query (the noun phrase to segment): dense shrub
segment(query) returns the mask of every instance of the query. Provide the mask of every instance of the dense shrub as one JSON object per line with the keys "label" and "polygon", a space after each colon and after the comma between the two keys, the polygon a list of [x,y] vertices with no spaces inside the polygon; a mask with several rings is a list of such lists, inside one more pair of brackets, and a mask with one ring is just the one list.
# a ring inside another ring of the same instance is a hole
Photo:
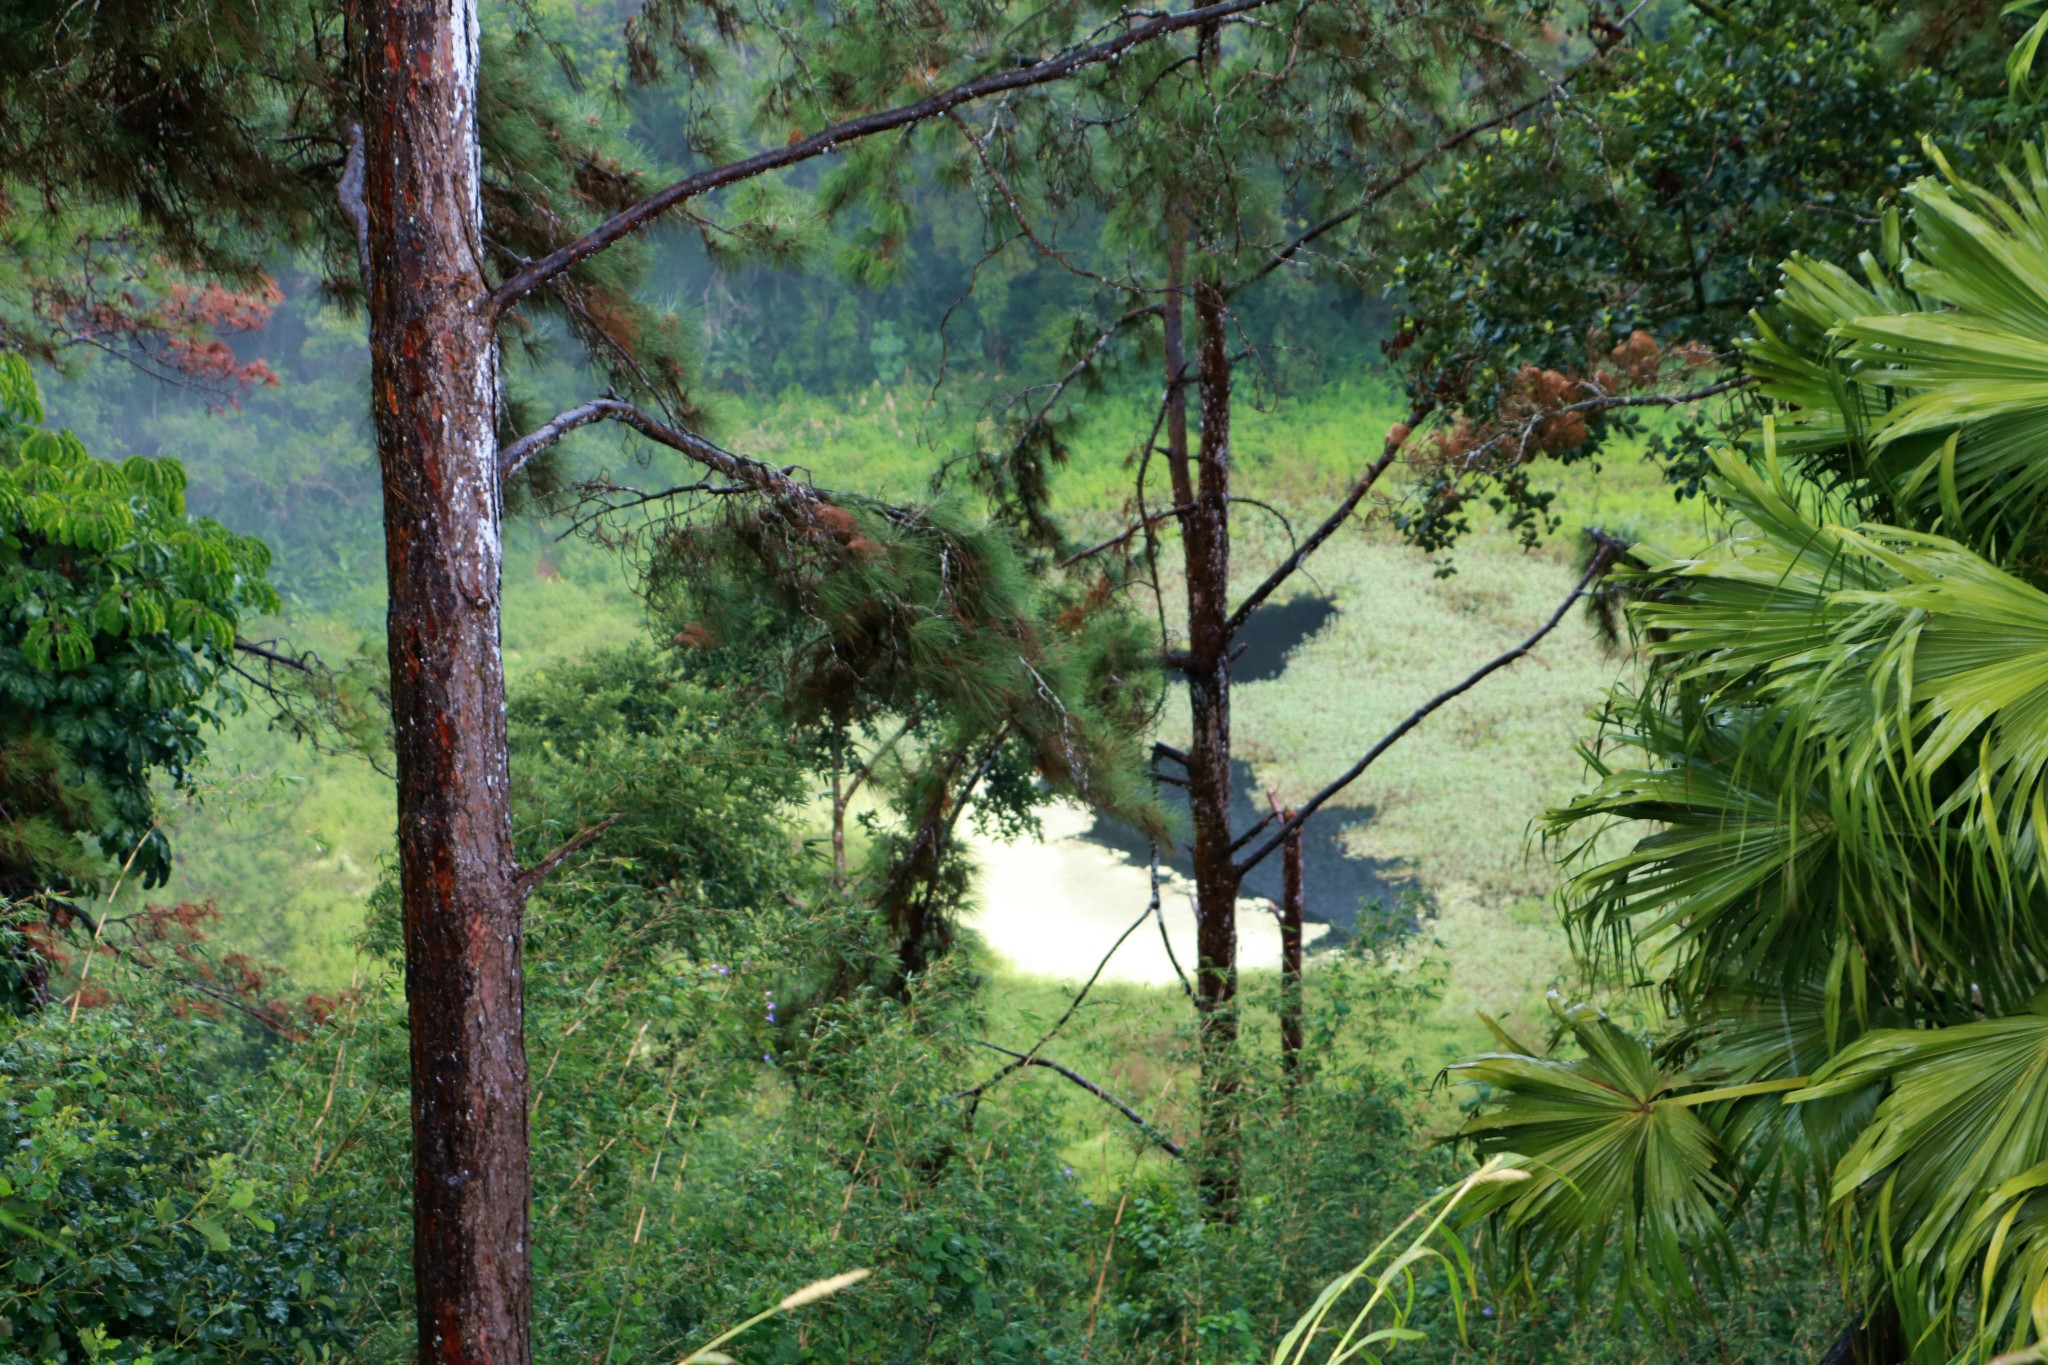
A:
{"label": "dense shrub", "polygon": [[48,1011],[0,1023],[0,1362],[9,1365],[82,1362],[268,1362],[349,1358],[346,1319],[351,1252],[370,1225],[373,1209],[347,1183],[324,1179],[304,1146],[259,1142],[265,1132],[298,1116],[279,1111],[279,1088],[246,1065],[250,1041],[241,1028],[192,1013],[181,1019],[139,982],[123,1008]]}

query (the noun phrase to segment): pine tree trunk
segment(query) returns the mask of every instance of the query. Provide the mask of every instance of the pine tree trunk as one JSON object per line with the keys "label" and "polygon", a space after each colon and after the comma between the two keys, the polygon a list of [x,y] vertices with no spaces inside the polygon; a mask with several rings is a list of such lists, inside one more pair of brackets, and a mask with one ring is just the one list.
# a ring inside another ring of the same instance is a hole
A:
{"label": "pine tree trunk", "polygon": [[1182,523],[1187,585],[1189,642],[1185,668],[1192,724],[1187,767],[1197,919],[1196,999],[1203,1102],[1203,1137],[1197,1182],[1212,1217],[1233,1221],[1241,1186],[1236,923],[1236,905],[1240,878],[1232,855],[1231,782],[1229,579],[1230,372],[1222,297],[1213,285],[1195,285],[1201,425],[1193,500]]}
{"label": "pine tree trunk", "polygon": [[[1299,1081],[1304,1041],[1303,933],[1305,898],[1302,830],[1296,829],[1283,846],[1283,892],[1280,921],[1281,951],[1279,1018],[1283,1072],[1290,1088]],[[1282,819],[1293,819],[1293,810],[1283,811]]]}
{"label": "pine tree trunk", "polygon": [[383,481],[390,600],[388,623],[398,794],[398,837],[411,1046],[414,1159],[414,1260],[420,1361],[525,1365],[529,1358],[528,1091],[522,1032],[521,893],[512,849],[500,637],[500,501],[496,462],[497,345],[482,262],[476,87],[479,36],[476,0],[371,0],[363,6],[365,212],[374,417]]}

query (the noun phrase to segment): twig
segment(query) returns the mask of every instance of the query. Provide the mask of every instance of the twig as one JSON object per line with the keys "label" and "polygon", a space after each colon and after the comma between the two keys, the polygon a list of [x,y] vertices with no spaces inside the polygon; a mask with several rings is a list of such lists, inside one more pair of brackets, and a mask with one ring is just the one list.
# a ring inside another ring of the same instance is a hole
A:
{"label": "twig", "polygon": [[1163,914],[1160,867],[1156,841],[1148,841],[1151,894],[1149,909],[1158,925],[1166,955],[1187,997],[1192,1001],[1194,994],[1190,981],[1177,959]]}
{"label": "twig", "polygon": [[970,1100],[970,1118],[981,1095],[1003,1079],[1030,1062],[1075,1014],[1111,959],[1125,941],[1145,923],[1153,911],[1149,905],[1111,946],[1060,1017],[1019,1060],[1006,1066],[973,1088],[952,1098]]}
{"label": "twig", "polygon": [[[578,500],[569,525],[554,538],[558,542],[578,533],[584,527],[605,517],[653,503],[693,494],[716,496],[752,495],[758,491],[745,485],[713,483],[707,480],[692,484],[676,485],[651,492],[610,484],[608,480],[601,484],[594,482],[574,487]],[[625,501],[605,502],[602,497],[608,493],[629,494]],[[582,511],[594,503],[596,510]]]}
{"label": "twig", "polygon": [[1135,1161],[1130,1176],[1121,1195],[1108,1237],[1091,1303],[1088,1325],[1084,1339],[1084,1360],[1091,1345],[1106,1281],[1106,1277],[1123,1215],[1127,1206],[1132,1181],[1136,1173]]}
{"label": "twig", "polygon": [[1179,1158],[1185,1155],[1183,1147],[1168,1137],[1140,1113],[1099,1085],[1067,1067],[1044,1057],[1032,1057],[982,1040],[982,1046],[1011,1057],[1023,1059],[1021,1064],[1049,1069],[1078,1085],[1117,1110],[1170,1155]]}
{"label": "twig", "polygon": [[[1483,681],[1486,677],[1528,655],[1565,617],[1570,609],[1625,550],[1625,545],[1597,531],[1591,531],[1598,547],[1584,574],[1549,619],[1519,645],[1487,662],[1467,677],[1431,698],[1368,750],[1357,763],[1307,801],[1256,850],[1236,865],[1241,877],[1286,841],[1313,813],[1366,771],[1377,759],[1436,710]],[[1252,836],[1248,833],[1233,844],[1233,852]]]}
{"label": "twig", "polygon": [[[66,1026],[74,1025],[85,991],[86,985],[108,917],[104,911],[95,925],[90,947],[87,951]],[[136,844],[124,862],[118,876],[102,902],[107,908],[111,907],[142,848],[157,831],[159,825],[155,821]]]}
{"label": "twig", "polygon": [[1180,516],[1193,509],[1187,506],[1178,506],[1139,519],[1119,534],[1075,553],[1059,561],[1056,567],[1063,569],[1127,542],[1135,536],[1168,519]]}

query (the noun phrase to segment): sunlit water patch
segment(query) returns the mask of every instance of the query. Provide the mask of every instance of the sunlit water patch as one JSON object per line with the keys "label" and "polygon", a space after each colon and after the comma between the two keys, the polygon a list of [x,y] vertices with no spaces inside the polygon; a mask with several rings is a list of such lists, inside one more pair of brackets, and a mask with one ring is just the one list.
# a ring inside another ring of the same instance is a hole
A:
{"label": "sunlit water patch", "polygon": [[[1044,813],[1042,837],[1001,843],[976,836],[972,846],[982,869],[974,908],[966,920],[995,953],[1019,971],[1058,978],[1086,977],[1150,902],[1149,845],[1138,831],[1064,803]],[[1371,812],[1331,807],[1309,822],[1303,839],[1306,938],[1312,943],[1334,929],[1376,935],[1413,928],[1412,881],[1399,866],[1345,854],[1344,831],[1369,819]],[[1103,971],[1105,979],[1166,983],[1175,981],[1174,960],[1191,971],[1195,949],[1192,866],[1185,840],[1161,849],[1163,934],[1156,919],[1130,935]],[[1254,682],[1280,677],[1292,652],[1310,640],[1337,612],[1327,599],[1304,597],[1260,609],[1239,635],[1243,648],[1232,667],[1235,681]],[[1277,849],[1246,876],[1238,905],[1239,966],[1250,971],[1278,965],[1281,946],[1275,910],[1282,888],[1282,861]],[[1248,831],[1271,811],[1247,764],[1237,761],[1233,766],[1233,828]],[[1187,829],[1186,793],[1169,785],[1160,794],[1174,828]]]}

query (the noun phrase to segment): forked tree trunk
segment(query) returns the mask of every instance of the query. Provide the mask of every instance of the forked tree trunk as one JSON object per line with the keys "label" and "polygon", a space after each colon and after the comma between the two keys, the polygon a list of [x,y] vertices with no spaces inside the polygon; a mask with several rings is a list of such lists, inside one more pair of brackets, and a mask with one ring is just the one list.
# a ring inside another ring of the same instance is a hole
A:
{"label": "forked tree trunk", "polygon": [[482,260],[476,85],[479,39],[476,0],[369,0],[363,5],[364,187],[374,419],[382,473],[390,599],[388,625],[398,797],[398,839],[412,1070],[414,1260],[420,1361],[525,1365],[529,1358],[528,1097],[522,1018],[521,900],[511,836],[500,642],[500,500],[496,461],[497,348]]}
{"label": "forked tree trunk", "polygon": [[1189,641],[1185,666],[1192,723],[1187,768],[1197,919],[1196,999],[1203,1102],[1203,1131],[1197,1182],[1212,1217],[1233,1221],[1242,1181],[1238,1104],[1239,1093],[1236,908],[1240,877],[1232,853],[1229,587],[1230,371],[1222,296],[1212,284],[1195,284],[1201,426],[1194,484],[1183,523]]}
{"label": "forked tree trunk", "polygon": [[[1295,829],[1283,846],[1283,891],[1280,920],[1281,956],[1279,1016],[1283,1073],[1290,1088],[1299,1081],[1304,1043],[1303,929],[1305,904],[1304,857],[1301,829]],[[1282,821],[1294,818],[1292,809],[1281,812]]]}

